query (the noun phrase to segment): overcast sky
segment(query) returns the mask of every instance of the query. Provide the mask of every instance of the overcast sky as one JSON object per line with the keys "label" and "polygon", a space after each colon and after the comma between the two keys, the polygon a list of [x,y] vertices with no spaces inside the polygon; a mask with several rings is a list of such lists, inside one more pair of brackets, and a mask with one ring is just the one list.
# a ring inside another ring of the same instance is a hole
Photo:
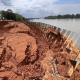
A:
{"label": "overcast sky", "polygon": [[73,14],[80,13],[80,0],[0,0],[0,10],[12,9],[13,11],[23,15],[23,16],[30,17],[41,17],[50,15],[65,14]]}

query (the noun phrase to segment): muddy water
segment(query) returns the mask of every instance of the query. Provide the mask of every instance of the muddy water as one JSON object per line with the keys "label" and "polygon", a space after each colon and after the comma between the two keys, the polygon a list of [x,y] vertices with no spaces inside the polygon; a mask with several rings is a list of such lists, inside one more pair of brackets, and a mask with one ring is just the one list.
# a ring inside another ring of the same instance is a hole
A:
{"label": "muddy water", "polygon": [[53,25],[61,28],[64,29],[70,30],[74,32],[80,33],[80,19],[34,19],[33,21],[37,22],[41,22]]}
{"label": "muddy water", "polygon": [[31,21],[36,22],[40,22],[52,25],[60,28],[63,29],[69,30],[73,32],[72,34],[71,32],[71,37],[77,45],[79,48],[80,46],[80,34],[79,36],[80,30],[80,19],[35,19]]}

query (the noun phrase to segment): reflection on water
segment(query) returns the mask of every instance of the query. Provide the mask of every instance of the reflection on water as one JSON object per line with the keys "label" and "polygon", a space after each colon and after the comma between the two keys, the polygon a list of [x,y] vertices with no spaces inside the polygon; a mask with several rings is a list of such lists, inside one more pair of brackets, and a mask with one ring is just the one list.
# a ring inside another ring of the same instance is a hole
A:
{"label": "reflection on water", "polygon": [[76,32],[76,34],[74,33],[69,34],[73,36],[69,37],[72,38],[79,48],[80,48],[80,34],[79,36],[80,30],[80,19],[34,19],[33,22],[40,22],[49,24],[63,29],[69,30],[73,32]]}
{"label": "reflection on water", "polygon": [[75,32],[80,33],[80,19],[35,19],[32,21],[37,22],[41,22],[53,25],[53,26],[60,27],[60,28],[69,30]]}

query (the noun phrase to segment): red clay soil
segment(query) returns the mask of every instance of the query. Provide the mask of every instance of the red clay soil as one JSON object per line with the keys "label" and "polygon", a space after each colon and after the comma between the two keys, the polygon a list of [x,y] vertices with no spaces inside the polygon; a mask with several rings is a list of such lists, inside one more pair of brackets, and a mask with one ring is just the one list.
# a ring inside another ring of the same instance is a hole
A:
{"label": "red clay soil", "polygon": [[[56,31],[52,28],[47,28],[43,29],[37,26],[38,27],[32,26],[30,26],[20,22],[10,21],[0,21],[0,80],[80,80],[80,66],[79,64],[75,70],[76,61],[73,60],[77,57],[78,53],[78,49],[75,46],[73,42],[72,42],[68,40],[65,44],[66,36],[64,39],[63,35]],[[71,75],[68,74],[69,70],[72,66],[73,68],[73,74]],[[69,45],[67,44],[70,43]],[[68,45],[67,47],[65,46]]]}

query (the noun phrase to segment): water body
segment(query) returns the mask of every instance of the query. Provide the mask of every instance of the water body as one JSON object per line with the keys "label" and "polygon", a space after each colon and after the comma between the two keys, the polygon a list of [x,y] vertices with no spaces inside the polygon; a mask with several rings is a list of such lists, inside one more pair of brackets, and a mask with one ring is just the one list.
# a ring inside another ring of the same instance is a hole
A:
{"label": "water body", "polygon": [[36,22],[40,22],[52,25],[58,27],[62,29],[70,30],[70,31],[74,32],[74,34],[72,33],[70,38],[74,38],[73,39],[79,48],[80,48],[80,19],[35,19],[31,21]]}
{"label": "water body", "polygon": [[64,29],[65,29],[78,33],[80,33],[80,19],[35,19],[32,21],[36,22],[40,22],[50,24],[57,27]]}

